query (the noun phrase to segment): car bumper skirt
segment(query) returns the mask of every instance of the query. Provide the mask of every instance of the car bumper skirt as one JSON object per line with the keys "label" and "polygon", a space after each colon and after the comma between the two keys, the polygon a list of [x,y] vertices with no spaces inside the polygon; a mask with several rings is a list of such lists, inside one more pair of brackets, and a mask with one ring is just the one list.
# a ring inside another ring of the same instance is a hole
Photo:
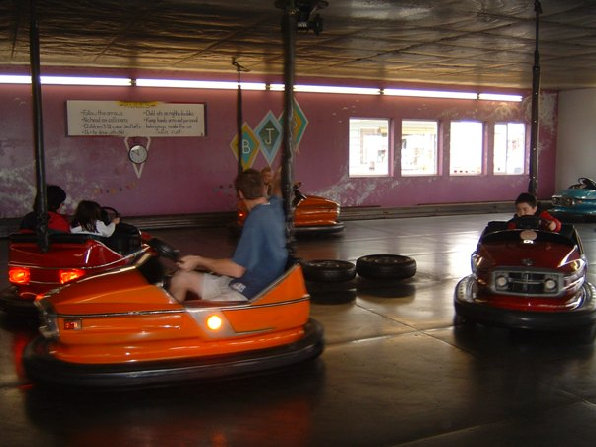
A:
{"label": "car bumper skirt", "polygon": [[323,225],[301,226],[298,225],[294,227],[295,233],[299,235],[304,234],[329,234],[336,233],[340,232],[344,230],[344,226],[343,222],[339,222],[332,225]]}
{"label": "car bumper skirt", "polygon": [[305,333],[302,339],[292,344],[264,350],[232,355],[192,359],[126,363],[105,365],[74,364],[57,359],[48,352],[48,341],[42,337],[37,337],[26,347],[23,359],[27,377],[31,380],[39,382],[66,386],[99,388],[104,387],[130,387],[149,386],[186,381],[201,381],[221,379],[281,368],[316,357],[322,352],[324,345],[322,324],[311,318],[305,326]]}
{"label": "car bumper skirt", "polygon": [[475,277],[471,275],[462,279],[456,287],[454,301],[456,315],[467,320],[483,324],[513,328],[551,331],[579,329],[596,323],[596,290],[592,284],[585,282],[583,286],[584,300],[582,306],[576,310],[565,312],[541,312],[519,311],[493,307],[485,304],[476,302],[472,295],[472,289]]}
{"label": "car bumper skirt", "polygon": [[20,297],[15,286],[9,286],[0,292],[0,310],[4,311],[8,314],[15,316],[30,317],[34,317],[38,315],[38,311],[34,304],[34,300],[27,300]]}

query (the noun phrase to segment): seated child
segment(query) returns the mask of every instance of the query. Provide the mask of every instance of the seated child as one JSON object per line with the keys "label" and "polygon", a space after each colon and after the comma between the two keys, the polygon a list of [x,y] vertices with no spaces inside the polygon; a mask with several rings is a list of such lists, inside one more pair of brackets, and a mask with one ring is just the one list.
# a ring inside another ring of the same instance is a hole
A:
{"label": "seated child", "polygon": [[[51,232],[70,232],[70,225],[67,218],[59,212],[66,198],[66,193],[62,188],[56,185],[47,185],[46,190],[47,205],[48,225],[48,230]],[[34,210],[27,214],[22,220],[20,224],[20,229],[23,230],[36,231],[38,220],[37,216],[38,212],[38,198],[36,195],[34,206]]]}
{"label": "seated child", "polygon": [[106,237],[110,237],[114,232],[118,223],[120,223],[120,218],[116,216],[107,226],[101,219],[101,207],[97,202],[85,200],[82,200],[78,205],[75,212],[74,221],[76,226],[71,229],[71,233],[76,233],[95,234]]}
{"label": "seated child", "polygon": [[515,217],[530,216],[537,216],[541,221],[541,229],[555,232],[559,232],[561,229],[561,222],[546,211],[538,212],[538,202],[536,197],[533,193],[524,192],[518,196],[515,202],[515,215],[513,219],[509,221],[508,226],[509,230],[516,228]]}

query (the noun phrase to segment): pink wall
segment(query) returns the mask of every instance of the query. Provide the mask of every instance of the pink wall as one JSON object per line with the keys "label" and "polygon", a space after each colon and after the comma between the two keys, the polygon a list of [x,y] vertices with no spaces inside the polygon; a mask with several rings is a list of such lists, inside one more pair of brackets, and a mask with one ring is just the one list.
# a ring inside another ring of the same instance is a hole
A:
{"label": "pink wall", "polygon": [[[238,166],[230,145],[236,133],[236,91],[141,88],[137,87],[73,87],[43,86],[43,103],[47,182],[61,185],[68,192],[67,211],[72,212],[78,201],[87,198],[118,209],[127,216],[228,211],[234,209],[236,201],[232,185]],[[528,175],[512,176],[449,177],[446,169],[437,177],[399,177],[399,144],[395,147],[394,174],[391,178],[348,179],[348,129],[350,117],[392,119],[398,138],[401,119],[438,119],[445,128],[443,140],[448,142],[448,120],[472,119],[488,123],[523,120],[529,124],[531,107],[528,92],[523,92],[528,98],[520,103],[371,96],[297,93],[296,97],[308,121],[295,161],[295,179],[302,182],[304,192],[320,194],[336,199],[345,206],[373,206],[394,207],[428,203],[511,200],[528,185]],[[193,102],[206,103],[206,137],[152,138],[147,162],[139,179],[128,159],[123,137],[74,137],[66,135],[66,117],[65,100],[77,100]],[[0,85],[0,218],[21,216],[31,208],[35,190],[31,94],[30,86]],[[539,197],[548,197],[554,190],[556,138],[556,93],[546,93],[541,96],[539,163]],[[254,129],[269,111],[278,118],[283,110],[283,93],[243,91],[243,120]],[[254,167],[261,168],[268,163],[260,153],[254,160]],[[448,167],[447,150],[442,152],[442,165]]]}

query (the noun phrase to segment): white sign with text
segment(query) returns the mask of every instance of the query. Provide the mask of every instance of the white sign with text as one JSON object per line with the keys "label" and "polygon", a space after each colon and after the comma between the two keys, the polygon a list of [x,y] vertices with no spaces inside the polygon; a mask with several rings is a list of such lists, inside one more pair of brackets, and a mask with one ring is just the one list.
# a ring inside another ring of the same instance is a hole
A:
{"label": "white sign with text", "polygon": [[72,100],[67,102],[67,135],[72,136],[126,136],[171,137],[192,137],[205,135],[205,104],[187,103],[142,102],[110,101],[92,101]]}

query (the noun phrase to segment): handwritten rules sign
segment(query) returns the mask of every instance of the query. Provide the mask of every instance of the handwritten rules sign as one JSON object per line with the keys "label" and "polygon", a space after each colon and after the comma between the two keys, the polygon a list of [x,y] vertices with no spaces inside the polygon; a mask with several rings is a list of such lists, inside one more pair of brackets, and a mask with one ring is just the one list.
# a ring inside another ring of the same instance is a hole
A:
{"label": "handwritten rules sign", "polygon": [[205,104],[189,104],[154,102],[96,101],[71,100],[66,102],[67,110],[67,135],[72,136],[137,136],[160,137],[192,137],[205,135]]}

